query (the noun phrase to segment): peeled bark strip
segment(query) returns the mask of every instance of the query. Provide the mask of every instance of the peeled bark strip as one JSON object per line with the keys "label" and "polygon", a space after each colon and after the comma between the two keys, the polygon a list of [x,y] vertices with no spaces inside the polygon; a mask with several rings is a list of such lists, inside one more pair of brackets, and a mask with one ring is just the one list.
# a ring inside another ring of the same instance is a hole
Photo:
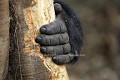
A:
{"label": "peeled bark strip", "polygon": [[8,64],[8,60],[9,46],[9,9],[8,0],[0,0],[0,80],[4,80],[6,76],[7,72]]}
{"label": "peeled bark strip", "polygon": [[[47,24],[53,21],[54,21],[55,17],[53,2],[53,0],[36,0],[34,1],[33,1],[30,7],[24,9],[24,14],[26,22],[26,25],[27,23],[29,29],[26,33],[24,37],[25,45],[25,46],[24,50],[26,54],[28,53],[32,55],[35,55],[41,58],[45,66],[50,71],[51,75],[52,73],[51,80],[68,80],[68,77],[65,66],[59,66],[54,64],[51,60],[51,58],[47,58],[43,57],[43,54],[42,56],[40,52],[39,54],[39,45],[34,42],[34,40],[37,34],[38,36],[38,33],[37,33],[39,30],[40,26],[45,25],[43,24]],[[32,48],[33,47],[35,48]]]}

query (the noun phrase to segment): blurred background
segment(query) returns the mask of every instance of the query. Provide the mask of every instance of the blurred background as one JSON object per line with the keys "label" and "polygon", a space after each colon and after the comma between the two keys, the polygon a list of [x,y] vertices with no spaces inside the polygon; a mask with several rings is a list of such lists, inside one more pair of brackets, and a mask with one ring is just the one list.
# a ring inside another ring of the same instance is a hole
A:
{"label": "blurred background", "polygon": [[84,44],[81,54],[85,55],[86,56],[81,56],[79,61],[76,64],[72,65],[68,65],[68,72],[70,79],[71,80],[120,80],[120,0],[65,0],[65,2],[72,6],[80,18],[83,26],[84,31],[84,35],[85,39],[84,40]]}

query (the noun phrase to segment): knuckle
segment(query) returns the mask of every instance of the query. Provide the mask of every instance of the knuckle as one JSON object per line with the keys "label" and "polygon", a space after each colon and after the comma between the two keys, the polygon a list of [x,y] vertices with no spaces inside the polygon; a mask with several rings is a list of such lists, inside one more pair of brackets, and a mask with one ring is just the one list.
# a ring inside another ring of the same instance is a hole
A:
{"label": "knuckle", "polygon": [[59,42],[62,44],[68,43],[69,42],[69,38],[67,33],[62,33],[64,34],[60,34],[59,37]]}
{"label": "knuckle", "polygon": [[60,29],[62,32],[66,32],[67,30],[66,26],[63,20],[59,20],[59,23]]}
{"label": "knuckle", "polygon": [[64,40],[67,44],[69,41],[69,37],[67,33],[66,32],[64,36],[63,34],[64,38]]}
{"label": "knuckle", "polygon": [[69,43],[67,44],[65,44],[63,48],[64,48],[63,51],[65,53],[69,53],[71,51],[71,47]]}

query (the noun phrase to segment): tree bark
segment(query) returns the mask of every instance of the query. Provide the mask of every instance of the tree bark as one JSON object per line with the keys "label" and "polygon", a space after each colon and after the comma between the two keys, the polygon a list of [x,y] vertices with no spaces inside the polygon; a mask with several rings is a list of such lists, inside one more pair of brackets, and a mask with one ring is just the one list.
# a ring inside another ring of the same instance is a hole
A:
{"label": "tree bark", "polygon": [[36,36],[38,35],[40,26],[47,24],[55,20],[55,16],[53,4],[53,0],[11,0],[10,3],[10,10],[11,16],[10,29],[11,35],[10,37],[11,41],[10,48],[11,46],[10,53],[10,63],[9,76],[12,76],[13,79],[28,80],[69,80],[68,77],[66,70],[66,67],[63,65],[59,66],[55,64],[51,61],[51,58],[45,57],[41,54],[39,49],[40,46],[34,41]]}
{"label": "tree bark", "polygon": [[9,46],[9,7],[8,0],[0,0],[0,80],[4,80],[6,76],[7,72],[8,64],[8,60]]}

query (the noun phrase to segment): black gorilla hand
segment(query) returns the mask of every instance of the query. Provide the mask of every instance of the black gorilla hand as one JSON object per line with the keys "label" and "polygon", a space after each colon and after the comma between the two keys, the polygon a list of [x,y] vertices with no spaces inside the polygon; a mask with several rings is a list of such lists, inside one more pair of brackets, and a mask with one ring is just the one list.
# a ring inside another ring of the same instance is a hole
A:
{"label": "black gorilla hand", "polygon": [[59,17],[62,9],[61,5],[56,3],[55,6],[55,10],[57,19],[53,22],[47,25],[43,25],[40,29],[40,33],[41,33],[36,39],[35,41],[41,45],[41,49],[40,49],[43,54],[48,56],[52,57],[52,60],[57,64],[62,64],[70,62],[70,59],[66,59],[70,57],[67,57],[71,50],[71,47],[69,43],[69,37],[67,33],[67,29],[65,24]]}
{"label": "black gorilla hand", "polygon": [[49,24],[45,25],[40,28],[40,32],[41,34],[37,37],[36,37],[35,41],[40,44],[41,48],[40,51],[41,49],[41,51],[45,56],[52,57],[52,61],[57,64],[64,64],[77,61],[77,59],[78,59],[81,48],[83,41],[83,34],[81,25],[79,19],[74,12],[70,7],[59,0],[55,0],[54,3],[55,3],[54,8],[55,6],[56,19],[55,21]]}
{"label": "black gorilla hand", "polygon": [[47,25],[42,26],[40,30],[41,34],[36,38],[36,42],[40,44],[41,46],[41,52],[44,54],[49,54],[49,56],[53,56],[66,53],[69,53],[70,51],[69,37],[66,31],[66,27],[63,21],[62,23],[60,20],[57,20]]}

